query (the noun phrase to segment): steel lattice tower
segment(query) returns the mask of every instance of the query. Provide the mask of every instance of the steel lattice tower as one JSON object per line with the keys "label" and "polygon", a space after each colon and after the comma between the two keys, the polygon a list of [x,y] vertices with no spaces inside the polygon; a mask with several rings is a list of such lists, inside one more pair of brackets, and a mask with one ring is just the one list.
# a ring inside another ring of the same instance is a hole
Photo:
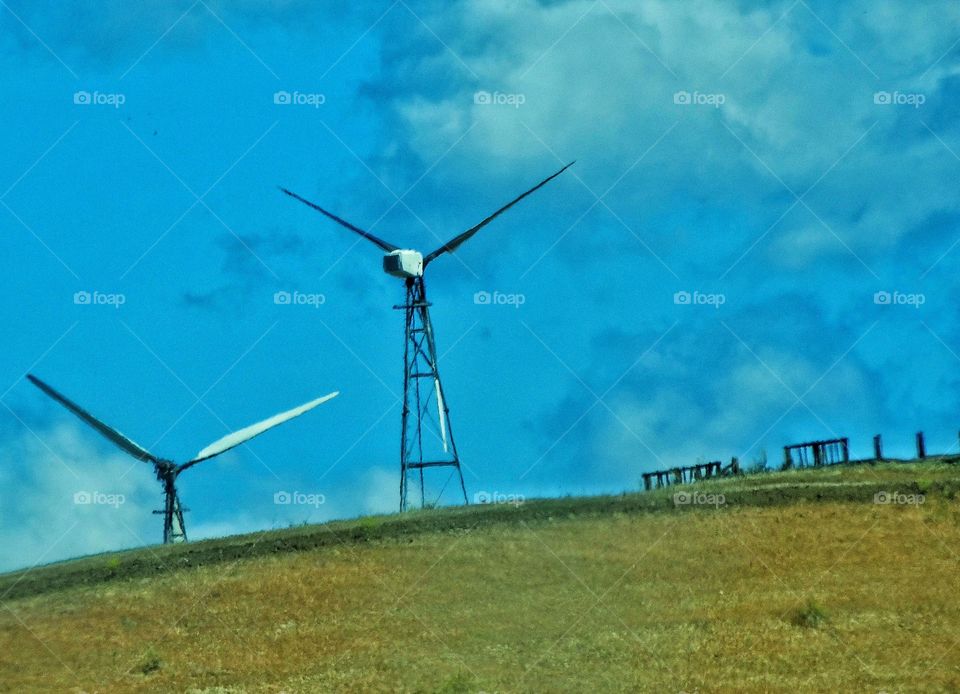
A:
{"label": "steel lattice tower", "polygon": [[[498,216],[557,177],[574,163],[571,162],[512,200],[476,224],[425,255],[418,250],[403,247],[385,240],[285,188],[281,188],[283,193],[307,205],[341,226],[362,237],[383,251],[382,266],[385,273],[405,281],[406,302],[393,308],[405,310],[404,374],[401,443],[400,511],[407,510],[411,471],[419,478],[421,506],[427,506],[424,469],[436,467],[453,467],[459,479],[464,502],[468,503],[461,467],[451,428],[449,414],[437,366],[438,360],[425,290],[424,273],[428,265],[441,256],[452,253]],[[437,497],[438,503],[446,487],[445,483]],[[437,414],[435,421],[430,413],[435,406]]]}
{"label": "steel lattice tower", "polygon": [[[464,503],[469,503],[449,415],[449,410],[439,373],[435,339],[422,276],[406,279],[406,302],[393,308],[405,311],[404,376],[400,461],[401,467],[400,490],[400,511],[407,511],[410,483],[418,481],[421,507],[427,506],[424,472],[427,468],[452,467],[458,477]],[[446,487],[446,482],[437,497],[438,502]]]}
{"label": "steel lattice tower", "polygon": [[164,508],[160,510],[154,510],[153,514],[164,515],[163,540],[164,544],[187,542],[183,512],[189,510],[182,508],[176,489],[175,483],[178,472],[175,465],[169,465],[157,470],[157,476],[164,488]]}

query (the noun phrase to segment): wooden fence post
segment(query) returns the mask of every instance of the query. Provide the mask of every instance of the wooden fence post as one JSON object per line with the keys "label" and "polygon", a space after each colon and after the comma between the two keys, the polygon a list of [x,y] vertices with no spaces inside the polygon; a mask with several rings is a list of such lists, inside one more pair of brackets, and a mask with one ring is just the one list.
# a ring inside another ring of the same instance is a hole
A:
{"label": "wooden fence post", "polygon": [[923,431],[916,433],[916,438],[917,458],[922,459],[926,457],[925,444]]}
{"label": "wooden fence post", "polygon": [[788,469],[792,467],[792,461],[790,448],[786,446],[784,448],[784,459],[783,468]]}
{"label": "wooden fence post", "polygon": [[877,460],[883,460],[882,447],[882,439],[880,434],[873,436],[874,458]]}

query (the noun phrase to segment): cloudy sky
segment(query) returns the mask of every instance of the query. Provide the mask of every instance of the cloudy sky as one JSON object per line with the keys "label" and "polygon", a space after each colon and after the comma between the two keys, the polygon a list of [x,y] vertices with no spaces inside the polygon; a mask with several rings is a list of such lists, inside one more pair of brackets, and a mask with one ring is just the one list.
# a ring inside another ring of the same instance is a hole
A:
{"label": "cloudy sky", "polygon": [[[572,495],[637,489],[642,472],[704,459],[779,460],[781,445],[816,438],[850,436],[853,455],[868,455],[872,434],[883,433],[889,455],[909,455],[914,431],[925,430],[930,450],[957,450],[960,351],[957,176],[960,170],[960,9],[954,2],[762,0],[483,2],[387,2],[363,9],[320,9],[303,0],[0,2],[0,49],[5,89],[0,170],[0,317],[6,327],[0,364],[0,569],[160,541],[160,488],[148,466],[128,458],[31,386],[23,375],[33,371],[160,456],[183,460],[227,432],[337,388],[342,397],[180,478],[192,539],[396,509],[402,351],[401,283],[382,274],[378,250],[278,192],[283,184],[397,244],[430,251],[571,159],[577,165],[428,271],[442,372],[470,494]],[[323,505],[275,505],[278,491],[323,495]],[[323,296],[321,305],[277,305],[277,291]],[[123,503],[75,504],[74,494],[86,491],[123,499]],[[477,291],[514,300],[475,304]],[[105,302],[74,303],[78,291]]]}

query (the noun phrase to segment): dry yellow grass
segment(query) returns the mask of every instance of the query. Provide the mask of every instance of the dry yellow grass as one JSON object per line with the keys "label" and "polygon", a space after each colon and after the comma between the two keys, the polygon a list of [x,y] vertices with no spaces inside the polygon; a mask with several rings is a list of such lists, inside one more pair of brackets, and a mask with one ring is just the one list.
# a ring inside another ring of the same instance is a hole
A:
{"label": "dry yellow grass", "polygon": [[[960,510],[954,502],[931,497],[919,508],[848,502],[529,522],[293,554],[280,555],[14,600],[0,611],[0,689],[7,691],[490,691],[832,691],[960,691]],[[811,627],[800,624],[804,612],[824,619]]]}

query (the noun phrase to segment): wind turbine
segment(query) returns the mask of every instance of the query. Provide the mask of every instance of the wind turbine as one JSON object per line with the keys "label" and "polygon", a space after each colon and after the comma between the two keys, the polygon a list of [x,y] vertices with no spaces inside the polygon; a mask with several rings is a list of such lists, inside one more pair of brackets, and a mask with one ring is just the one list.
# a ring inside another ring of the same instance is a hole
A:
{"label": "wind turbine", "polygon": [[219,455],[259,435],[272,428],[301,415],[321,404],[337,396],[340,392],[334,392],[246,427],[221,438],[204,448],[189,461],[179,464],[174,461],[157,457],[115,429],[109,426],[35,376],[28,374],[27,378],[42,391],[65,407],[116,445],[136,459],[153,464],[157,478],[163,486],[165,501],[163,511],[154,511],[164,515],[163,543],[167,544],[187,541],[183,517],[183,512],[176,488],[176,480],[181,473],[195,465]]}
{"label": "wind turbine", "polygon": [[[451,426],[448,407],[438,369],[435,341],[425,289],[424,272],[429,263],[446,253],[452,253],[495,218],[558,176],[575,162],[571,162],[514,199],[474,226],[454,237],[442,246],[425,255],[416,250],[404,248],[384,240],[356,226],[331,212],[285,188],[279,188],[282,192],[318,211],[335,222],[366,239],[384,251],[383,269],[387,274],[405,280],[406,302],[393,308],[405,310],[404,387],[400,449],[401,457],[400,512],[407,510],[408,474],[414,470],[419,476],[421,506],[426,506],[423,469],[435,467],[453,467],[458,475],[465,504],[469,503]],[[435,401],[439,433],[432,425],[432,414],[428,414],[431,398]],[[424,437],[424,427],[434,435],[432,440]],[[421,391],[421,379],[427,382]]]}

